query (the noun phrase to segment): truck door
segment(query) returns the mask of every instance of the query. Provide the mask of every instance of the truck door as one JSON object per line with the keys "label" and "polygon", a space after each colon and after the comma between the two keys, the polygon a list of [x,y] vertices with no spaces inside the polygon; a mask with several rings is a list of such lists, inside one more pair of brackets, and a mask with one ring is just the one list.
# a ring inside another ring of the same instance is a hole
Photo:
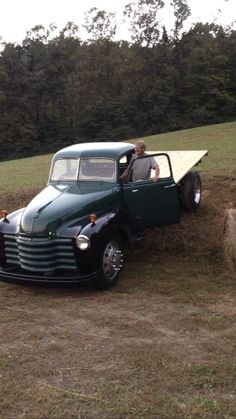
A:
{"label": "truck door", "polygon": [[[169,157],[166,153],[153,154],[160,167],[160,175],[159,179],[156,183],[151,180],[141,180],[133,182],[129,175],[127,181],[123,186],[124,200],[132,223],[134,228],[139,229],[171,224],[179,222],[180,218],[180,213],[178,191],[178,187],[174,181],[172,173],[171,164]],[[129,172],[132,173],[132,165]],[[150,156],[144,156],[143,158],[147,158]]]}

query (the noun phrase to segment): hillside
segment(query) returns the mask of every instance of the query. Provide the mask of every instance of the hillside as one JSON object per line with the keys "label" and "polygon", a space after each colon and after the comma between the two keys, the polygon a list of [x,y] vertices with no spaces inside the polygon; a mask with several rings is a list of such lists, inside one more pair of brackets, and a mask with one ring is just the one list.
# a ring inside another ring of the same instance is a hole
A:
{"label": "hillside", "polygon": [[[205,159],[200,167],[200,171],[210,172],[210,176],[225,174],[230,175],[235,175],[236,166],[235,162],[236,148],[236,122],[228,123],[208,126],[186,130],[178,131],[165,134],[144,137],[149,149],[162,150],[174,150],[209,149],[209,158]],[[26,158],[4,162],[0,162],[1,193],[22,191],[30,189],[42,188],[47,181],[52,154]],[[132,138],[129,142],[135,142]]]}

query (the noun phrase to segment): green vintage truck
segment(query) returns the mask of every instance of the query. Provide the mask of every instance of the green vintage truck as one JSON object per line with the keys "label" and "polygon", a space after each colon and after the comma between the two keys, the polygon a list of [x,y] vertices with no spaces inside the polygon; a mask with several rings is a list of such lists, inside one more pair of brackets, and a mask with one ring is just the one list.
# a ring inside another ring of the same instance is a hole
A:
{"label": "green vintage truck", "polygon": [[1,210],[0,229],[0,280],[12,282],[58,284],[73,284],[89,280],[96,289],[107,289],[113,286],[119,278],[123,265],[126,249],[132,246],[147,230],[156,227],[180,222],[181,209],[194,210],[200,205],[202,190],[200,177],[197,172],[189,171],[207,154],[207,150],[168,152],[149,152],[158,161],[160,168],[160,178],[156,183],[151,180],[132,181],[132,164],[125,180],[119,178],[129,164],[134,148],[134,144],[101,142],[73,145],[57,152],[53,157],[47,186],[25,207],[9,214],[5,210]]}

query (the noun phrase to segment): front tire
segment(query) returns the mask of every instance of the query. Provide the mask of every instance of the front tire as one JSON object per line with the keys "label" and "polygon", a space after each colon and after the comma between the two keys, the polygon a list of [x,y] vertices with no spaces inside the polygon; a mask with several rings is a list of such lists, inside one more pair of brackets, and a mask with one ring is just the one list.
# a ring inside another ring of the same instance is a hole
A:
{"label": "front tire", "polygon": [[95,288],[101,290],[105,290],[113,287],[118,280],[123,266],[123,253],[122,248],[121,241],[118,235],[114,235],[104,241],[100,254],[99,259],[99,276],[93,284]]}
{"label": "front tire", "polygon": [[202,186],[200,177],[198,173],[196,172],[189,172],[182,180],[180,184],[180,201],[184,209],[188,211],[192,211],[197,209],[200,205],[202,194]]}

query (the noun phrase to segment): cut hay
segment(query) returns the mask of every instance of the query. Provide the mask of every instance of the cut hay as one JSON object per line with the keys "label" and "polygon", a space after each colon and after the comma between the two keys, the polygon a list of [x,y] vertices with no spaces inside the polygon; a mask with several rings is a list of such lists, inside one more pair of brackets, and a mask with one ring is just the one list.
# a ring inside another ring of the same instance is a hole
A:
{"label": "cut hay", "polygon": [[236,209],[228,209],[226,212],[225,222],[224,229],[224,254],[225,260],[234,277],[236,278]]}

